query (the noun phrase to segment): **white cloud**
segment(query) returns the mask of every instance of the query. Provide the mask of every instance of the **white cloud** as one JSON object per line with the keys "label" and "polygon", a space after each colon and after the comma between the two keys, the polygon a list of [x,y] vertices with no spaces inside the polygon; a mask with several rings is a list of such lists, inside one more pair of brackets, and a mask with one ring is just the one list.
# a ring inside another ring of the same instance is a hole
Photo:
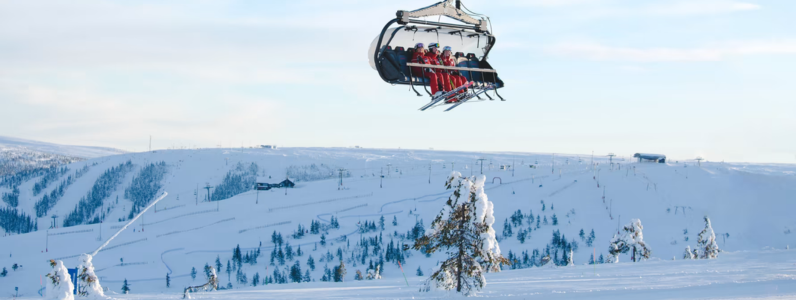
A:
{"label": "white cloud", "polygon": [[509,1],[501,3],[506,4],[518,6],[530,6],[551,7],[570,6],[575,5],[594,4],[602,2],[606,2],[603,0],[521,0],[517,1]]}
{"label": "white cloud", "polygon": [[663,5],[656,5],[643,8],[641,12],[648,14],[667,15],[694,15],[713,14],[730,13],[740,11],[757,10],[761,8],[761,6],[756,4],[735,1],[719,0],[693,0],[689,1],[680,1]]}
{"label": "white cloud", "polygon": [[796,40],[753,41],[733,42],[720,45],[697,48],[641,48],[608,46],[596,43],[565,43],[552,46],[547,48],[547,52],[557,55],[602,61],[664,62],[714,61],[724,60],[734,56],[751,55],[796,54]]}

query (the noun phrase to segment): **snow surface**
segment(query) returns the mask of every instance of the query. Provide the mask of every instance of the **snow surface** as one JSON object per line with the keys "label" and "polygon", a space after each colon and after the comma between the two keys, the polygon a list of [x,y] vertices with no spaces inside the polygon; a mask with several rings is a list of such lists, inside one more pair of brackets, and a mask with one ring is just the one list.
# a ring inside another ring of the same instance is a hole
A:
{"label": "snow surface", "polygon": [[22,148],[34,151],[81,158],[96,158],[106,156],[126,153],[125,151],[117,149],[104,147],[65,145],[16,138],[3,136],[0,136],[0,150],[17,149]]}
{"label": "snow surface", "polygon": [[[8,268],[8,277],[0,277],[0,298],[9,296],[16,285],[24,299],[37,299],[43,276],[52,270],[47,263],[49,259],[63,260],[67,267],[77,267],[80,254],[92,252],[123,225],[132,203],[123,196],[134,175],[145,163],[165,161],[169,168],[161,189],[170,194],[92,258],[94,267],[108,296],[124,299],[178,299],[184,287],[205,282],[202,273],[193,281],[189,275],[192,266],[201,271],[205,263],[212,265],[218,255],[225,266],[237,244],[246,252],[263,243],[258,265],[242,267],[249,277],[271,275],[273,267],[267,265],[272,231],[280,231],[294,248],[299,245],[305,253],[300,259],[305,270],[307,254],[317,260],[312,283],[241,287],[233,281],[234,290],[192,294],[195,299],[372,298],[445,298],[448,292],[418,293],[418,287],[425,278],[413,274],[419,265],[427,276],[442,257],[436,254],[428,258],[414,251],[403,266],[410,286],[406,287],[400,268],[392,263],[385,263],[381,280],[353,281],[354,272],[367,268],[348,264],[346,283],[319,283],[324,263],[318,257],[346,243],[334,240],[346,234],[353,245],[360,238],[356,223],[377,220],[383,215],[387,221],[384,239],[387,244],[393,232],[405,233],[421,218],[427,227],[450,194],[443,185],[452,168],[466,176],[480,173],[476,159],[484,157],[485,190],[498,225],[517,210],[550,219],[555,213],[560,225],[541,225],[523,245],[514,236],[498,240],[502,255],[545,248],[555,229],[580,244],[572,267],[543,267],[486,274],[488,285],[479,295],[496,298],[568,299],[573,298],[620,299],[660,299],[683,298],[732,299],[749,297],[796,298],[796,252],[781,250],[796,243],[794,212],[796,208],[796,166],[711,163],[642,163],[614,158],[622,167],[608,165],[607,158],[594,159],[599,165],[592,169],[587,156],[554,156],[523,153],[478,153],[414,150],[320,148],[170,150],[116,155],[70,164],[73,171],[89,163],[90,171],[71,185],[52,212],[62,217],[71,210],[103,171],[129,159],[137,166],[106,201],[106,223],[48,230],[50,216],[38,218],[39,232],[0,237],[0,267]],[[204,202],[206,184],[217,185],[236,163],[258,163],[261,176],[278,182],[284,179],[286,167],[324,163],[348,169],[351,174],[339,188],[339,178],[298,183],[296,188],[250,191],[222,201]],[[584,265],[593,254],[606,256],[610,239],[629,219],[640,219],[644,225],[644,240],[652,250],[652,260],[632,264],[627,256],[619,264]],[[721,252],[715,260],[680,260],[687,245],[694,248],[708,214]],[[321,236],[309,234],[298,240],[288,237],[299,224],[308,228],[312,219],[327,223],[331,215],[336,215],[342,228],[328,231],[328,246],[312,251]],[[29,194],[34,179],[21,185],[20,208],[30,213],[37,198]],[[580,229],[597,234],[593,247],[588,247],[578,236]],[[120,295],[123,280],[130,282],[131,295]],[[219,271],[220,286],[227,286],[228,275]],[[500,170],[499,166],[514,162],[515,170]],[[171,289],[164,286],[167,272],[171,278]],[[14,262],[25,266],[14,272],[10,267]],[[398,226],[391,225],[392,216],[397,216]],[[362,237],[379,236],[371,231]]]}

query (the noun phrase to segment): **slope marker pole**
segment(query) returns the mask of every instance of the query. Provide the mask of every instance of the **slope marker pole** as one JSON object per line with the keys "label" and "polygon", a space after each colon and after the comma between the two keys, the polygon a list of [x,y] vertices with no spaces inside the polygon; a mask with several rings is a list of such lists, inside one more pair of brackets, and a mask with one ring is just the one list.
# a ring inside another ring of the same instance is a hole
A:
{"label": "slope marker pole", "polygon": [[398,262],[399,266],[405,279],[407,286],[409,286],[408,281],[402,268],[402,266],[399,260]]}

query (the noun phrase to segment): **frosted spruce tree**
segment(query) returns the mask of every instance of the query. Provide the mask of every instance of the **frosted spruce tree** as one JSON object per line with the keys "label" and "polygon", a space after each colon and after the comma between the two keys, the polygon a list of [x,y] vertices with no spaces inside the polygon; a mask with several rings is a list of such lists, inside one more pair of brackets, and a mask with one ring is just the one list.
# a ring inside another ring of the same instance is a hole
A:
{"label": "frosted spruce tree", "polygon": [[51,273],[47,274],[46,287],[46,299],[59,300],[74,300],[73,292],[74,286],[66,268],[64,266],[62,261],[50,260],[50,264],[53,269]]}
{"label": "frosted spruce tree", "polygon": [[629,223],[624,226],[619,236],[614,235],[609,246],[609,262],[617,263],[619,255],[623,253],[631,252],[631,260],[635,262],[642,259],[649,259],[651,252],[643,240],[643,227],[639,219],[632,219]]}
{"label": "frosted spruce tree", "polygon": [[697,247],[700,259],[715,259],[720,251],[716,242],[715,234],[712,228],[710,219],[706,215],[704,218],[705,224],[705,228],[699,233],[698,238],[698,247]]}
{"label": "frosted spruce tree", "polygon": [[683,259],[695,259],[695,258],[690,247],[691,246],[687,246],[685,250],[683,255]]}
{"label": "frosted spruce tree", "polygon": [[431,224],[431,228],[426,234],[415,241],[413,248],[417,250],[425,249],[428,254],[447,249],[448,258],[440,264],[439,268],[434,271],[421,291],[429,291],[432,287],[432,283],[435,287],[447,290],[455,289],[467,295],[482,288],[487,284],[483,273],[491,271],[499,273],[501,264],[509,264],[508,260],[501,255],[492,225],[495,220],[493,214],[493,204],[488,199],[484,191],[485,175],[480,175],[468,178],[463,176],[458,172],[452,172],[445,184],[447,189],[452,189],[453,193],[449,198],[441,211]]}
{"label": "frosted spruce tree", "polygon": [[94,272],[94,269],[92,261],[93,257],[89,254],[82,254],[80,257],[80,264],[78,267],[78,272],[79,286],[81,287],[81,291],[79,291],[79,295],[88,299],[107,299],[103,291],[98,278]]}

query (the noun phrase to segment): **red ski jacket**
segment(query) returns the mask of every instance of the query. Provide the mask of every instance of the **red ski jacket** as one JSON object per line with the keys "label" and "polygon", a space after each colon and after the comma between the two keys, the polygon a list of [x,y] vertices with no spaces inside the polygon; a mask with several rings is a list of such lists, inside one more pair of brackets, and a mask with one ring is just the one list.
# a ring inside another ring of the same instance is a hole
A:
{"label": "red ski jacket", "polygon": [[[415,63],[424,64],[435,64],[428,57],[428,56],[423,55],[418,52],[414,52],[413,56],[411,61]],[[415,77],[423,77],[423,72],[424,74],[423,68],[419,67],[412,67],[412,75]],[[426,73],[430,73],[428,69],[424,72]]]}

